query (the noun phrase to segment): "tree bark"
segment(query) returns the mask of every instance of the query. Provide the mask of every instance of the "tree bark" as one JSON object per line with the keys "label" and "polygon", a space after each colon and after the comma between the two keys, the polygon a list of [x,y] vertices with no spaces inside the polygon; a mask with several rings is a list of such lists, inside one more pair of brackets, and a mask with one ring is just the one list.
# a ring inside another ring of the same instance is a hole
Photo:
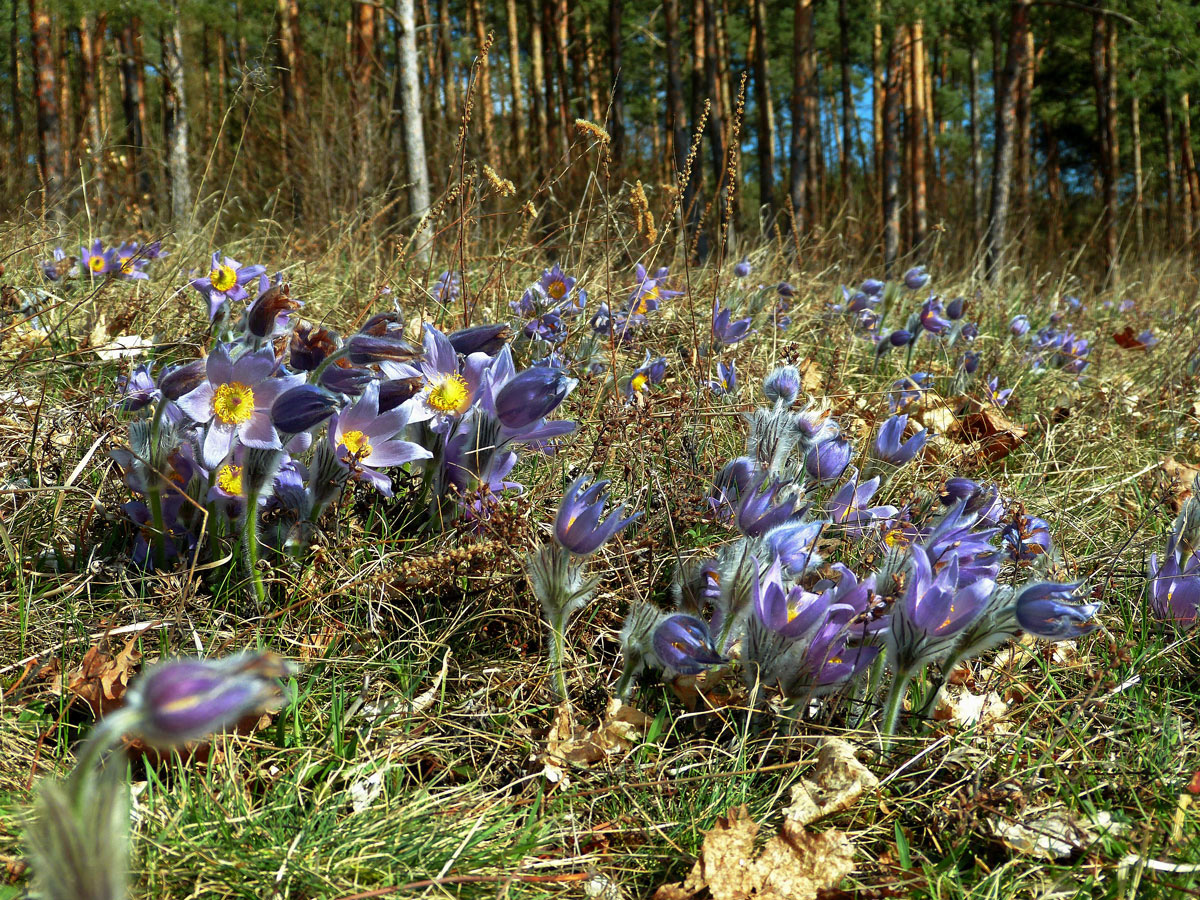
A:
{"label": "tree bark", "polygon": [[666,99],[667,107],[668,129],[672,144],[671,158],[678,178],[685,172],[689,144],[689,137],[683,95],[680,43],[679,0],[663,0],[664,6],[667,71]]}
{"label": "tree bark", "polygon": [[923,246],[927,235],[927,170],[925,130],[928,128],[926,102],[926,68],[923,24],[919,19],[911,28],[912,39],[911,48],[913,93],[914,97],[912,141],[913,226],[912,237],[913,250],[919,252]]}
{"label": "tree bark", "polygon": [[1011,7],[1011,20],[1006,63],[997,91],[998,95],[991,202],[987,246],[986,270],[989,281],[997,283],[1004,269],[1007,249],[1007,222],[1009,211],[1011,178],[1013,165],[1013,133],[1015,129],[1015,115],[1016,95],[1027,45],[1026,34],[1029,24],[1031,0],[1013,0]]}
{"label": "tree bark", "polygon": [[971,189],[972,238],[977,253],[984,232],[982,139],[980,123],[979,64],[978,47],[973,39],[969,48],[969,110]]}
{"label": "tree bark", "polygon": [[12,111],[9,130],[9,140],[16,159],[24,159],[24,124],[22,112],[22,94],[21,87],[22,77],[20,61],[21,55],[15,50],[20,47],[19,32],[19,0],[11,0],[10,42],[9,60],[10,102]]}
{"label": "tree bark", "polygon": [[775,219],[774,182],[775,154],[775,141],[773,105],[769,73],[770,59],[766,26],[765,0],[752,0],[754,28],[754,71],[758,125],[759,202],[762,214],[768,224]]}
{"label": "tree bark", "polygon": [[[397,0],[396,10],[399,45],[399,80],[401,89],[404,144],[407,173],[410,215],[420,222],[430,208],[430,187],[424,135],[420,87],[419,61],[416,43],[416,29],[414,0]],[[432,224],[426,221],[414,232],[411,242],[414,247],[416,259],[423,264],[428,261],[433,237]]]}
{"label": "tree bark", "polygon": [[1131,128],[1133,145],[1135,222],[1136,249],[1139,256],[1145,251],[1145,206],[1143,184],[1143,164],[1139,98],[1137,94],[1136,71],[1132,79],[1134,83],[1131,101]]}
{"label": "tree bark", "polygon": [[1022,67],[1016,107],[1016,164],[1017,210],[1020,229],[1024,230],[1031,212],[1032,148],[1031,126],[1032,114],[1032,100],[1036,63],[1033,32],[1031,27],[1026,33],[1025,55]]}
{"label": "tree bark", "polygon": [[477,107],[481,114],[481,121],[484,156],[488,164],[495,168],[499,166],[495,138],[494,109],[492,99],[489,58],[483,49],[488,41],[487,25],[479,0],[469,0],[468,9],[473,26],[476,43],[476,51],[479,55],[478,74],[478,95]]}
{"label": "tree bark", "polygon": [[[85,17],[80,20],[80,103],[83,126],[80,130],[81,135],[86,136],[86,154],[91,160],[92,187],[91,192],[94,199],[99,200],[103,195],[104,172],[104,157],[102,144],[99,109],[99,91],[98,59],[103,45],[103,31],[105,14],[101,12],[97,15],[94,26]],[[83,151],[84,139],[79,142]]]}
{"label": "tree bark", "polygon": [[708,95],[714,100],[712,111],[708,120],[707,134],[709,141],[715,189],[715,205],[723,219],[727,214],[725,184],[727,175],[725,171],[727,148],[723,119],[717,101],[720,91],[718,60],[719,52],[714,6],[712,0],[704,0],[704,31],[706,47],[705,64],[706,83]]}
{"label": "tree bark", "polygon": [[[451,22],[449,8],[449,0],[438,0],[437,8],[438,22],[438,52],[440,60],[442,78],[441,80],[447,115],[451,123],[451,131],[456,133],[458,120],[460,116],[457,100],[456,78],[453,55]],[[536,7],[537,0],[531,0]]]}
{"label": "tree bark", "polygon": [[1167,212],[1165,232],[1168,248],[1173,249],[1175,244],[1176,228],[1176,219],[1178,210],[1176,153],[1174,127],[1173,104],[1168,86],[1164,84],[1162,90],[1161,117],[1162,115],[1165,171]]}
{"label": "tree bark", "polygon": [[546,83],[542,21],[540,14],[540,0],[530,0],[527,9],[530,25],[530,46],[531,80],[530,95],[531,119],[534,132],[533,142],[536,149],[535,167],[539,174],[549,154],[550,143],[549,130],[550,108],[547,104],[548,93]]}
{"label": "tree bark", "polygon": [[591,20],[588,16],[584,7],[580,4],[577,8],[584,21],[584,52],[587,73],[586,86],[587,95],[590,101],[591,117],[593,121],[600,122],[604,120],[604,105],[601,100],[601,92],[598,85],[600,81],[599,70],[592,33]]}
{"label": "tree bark", "polygon": [[852,125],[854,118],[854,109],[851,74],[850,22],[848,4],[848,0],[838,0],[839,58],[841,89],[842,135],[839,171],[841,194],[844,203],[850,201],[850,172],[852,156]]}
{"label": "tree bark", "polygon": [[888,52],[886,82],[883,100],[882,145],[882,202],[884,266],[885,277],[891,277],[895,270],[899,254],[901,218],[900,213],[900,193],[899,189],[901,156],[900,143],[900,112],[904,64],[903,29],[898,28],[891,40]]}
{"label": "tree bark", "polygon": [[[62,185],[60,111],[57,102],[54,59],[51,49],[51,19],[40,0],[29,0],[31,31],[32,67],[37,118],[38,155],[43,193],[44,210],[53,215],[56,211],[57,195]],[[18,44],[10,49],[15,53]]]}
{"label": "tree bark", "polygon": [[1102,211],[1102,229],[1105,263],[1111,273],[1116,264],[1117,246],[1116,184],[1115,111],[1110,103],[1109,90],[1110,83],[1109,70],[1111,63],[1109,56],[1110,33],[1113,26],[1108,18],[1100,13],[1094,13],[1090,55],[1097,116],[1100,154],[1099,167],[1101,177],[1103,202]]}
{"label": "tree bark", "polygon": [[1186,233],[1185,241],[1200,243],[1196,230],[1196,218],[1200,213],[1200,176],[1197,171],[1197,166],[1192,145],[1192,135],[1190,117],[1190,95],[1185,91],[1180,98],[1180,128],[1182,169],[1185,179],[1186,215],[1185,219]]}
{"label": "tree bark", "polygon": [[879,209],[883,209],[883,169],[884,93],[882,31],[880,0],[873,0],[873,25],[871,51],[872,115],[872,144],[874,164],[874,173],[879,191],[880,202]]}
{"label": "tree bark", "polygon": [[808,171],[810,167],[807,159],[809,144],[808,98],[811,88],[809,67],[812,24],[812,0],[795,0],[794,12],[792,90],[790,100],[791,130],[789,150],[789,187],[793,218],[793,228],[798,236],[804,234],[808,226],[809,194]]}
{"label": "tree bark", "polygon": [[611,109],[608,130],[612,140],[611,144],[613,161],[617,166],[621,165],[625,157],[626,149],[624,98],[624,74],[621,70],[622,64],[622,36],[621,31],[623,12],[622,0],[609,0],[608,9],[608,44],[610,63]]}
{"label": "tree bark", "polygon": [[119,35],[121,54],[122,96],[124,117],[126,121],[126,139],[129,147],[128,162],[131,190],[139,200],[150,192],[149,175],[144,164],[144,121],[141,114],[144,107],[139,90],[140,84],[137,74],[137,59],[134,35],[136,24],[134,20],[130,20],[122,28]]}
{"label": "tree bark", "polygon": [[171,213],[174,226],[185,233],[191,229],[192,191],[188,165],[188,115],[184,79],[185,65],[179,6],[176,1],[171,18],[160,33],[163,59],[163,128]]}
{"label": "tree bark", "polygon": [[514,158],[521,164],[527,157],[525,122],[525,107],[522,89],[519,26],[516,0],[506,0],[506,8],[509,45],[510,89],[512,100],[512,134],[515,145]]}

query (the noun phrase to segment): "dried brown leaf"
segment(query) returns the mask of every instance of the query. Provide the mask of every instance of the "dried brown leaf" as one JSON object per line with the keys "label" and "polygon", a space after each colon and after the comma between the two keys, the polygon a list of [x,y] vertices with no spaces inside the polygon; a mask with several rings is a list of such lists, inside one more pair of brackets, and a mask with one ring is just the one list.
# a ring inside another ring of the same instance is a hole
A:
{"label": "dried brown leaf", "polygon": [[994,462],[1004,458],[1023,442],[1028,433],[1026,429],[1008,419],[996,409],[989,408],[965,416],[961,421],[961,430],[965,437],[979,445],[977,450],[980,461]]}
{"label": "dried brown leaf", "polygon": [[856,757],[854,747],[845,741],[835,738],[825,738],[821,745],[816,766],[811,775],[792,788],[791,803],[784,811],[786,819],[800,827],[852,807],[866,791],[872,790],[878,786],[878,779]]}

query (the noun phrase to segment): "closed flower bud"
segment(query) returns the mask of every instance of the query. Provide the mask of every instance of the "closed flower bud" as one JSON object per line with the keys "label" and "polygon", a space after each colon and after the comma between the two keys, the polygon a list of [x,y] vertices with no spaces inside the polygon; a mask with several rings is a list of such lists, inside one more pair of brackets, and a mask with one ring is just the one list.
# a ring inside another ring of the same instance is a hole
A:
{"label": "closed flower bud", "polygon": [[261,293],[251,305],[247,313],[246,326],[250,334],[259,338],[266,338],[275,333],[278,327],[284,327],[291,312],[299,308],[302,304],[291,299],[289,293],[291,288],[286,284],[276,284]]}
{"label": "closed flower bud", "polygon": [[332,415],[335,403],[332,397],[314,385],[304,384],[285,391],[276,399],[271,408],[271,419],[277,430],[289,434],[297,434],[310,429]]}
{"label": "closed flower bud", "polygon": [[951,321],[956,321],[962,318],[965,313],[966,299],[960,296],[950,301],[946,308],[946,315]]}
{"label": "closed flower bud", "polygon": [[1009,329],[1011,334],[1016,337],[1021,337],[1028,333],[1031,326],[1028,316],[1021,314],[1014,317],[1009,324]]}
{"label": "closed flower bud", "polygon": [[930,278],[924,266],[917,266],[910,269],[904,274],[903,279],[906,286],[911,290],[915,291],[921,289],[929,282]]}
{"label": "closed flower bud", "polygon": [[511,330],[507,322],[474,326],[454,332],[447,337],[450,343],[458,355],[467,356],[476,352],[483,352],[490,356],[497,354],[511,336]]}
{"label": "closed flower bud", "polygon": [[324,328],[300,326],[292,334],[289,347],[290,351],[290,367],[296,371],[314,371],[331,354],[338,349],[336,336]]}
{"label": "closed flower bud", "polygon": [[799,371],[796,367],[788,365],[778,367],[768,375],[763,384],[763,392],[769,402],[782,402],[786,407],[792,405],[797,398],[802,386],[802,379]]}
{"label": "closed flower bud", "polygon": [[847,441],[839,436],[819,444],[809,450],[805,459],[805,468],[810,477],[822,482],[827,482],[838,479],[848,466],[853,456],[853,446]]}
{"label": "closed flower bud", "polygon": [[397,379],[381,382],[379,388],[379,401],[378,410],[380,414],[396,408],[419,393],[423,385],[423,379],[419,376],[414,377]]}
{"label": "closed flower bud", "polygon": [[551,414],[579,383],[560,369],[535,366],[516,375],[499,390],[495,399],[496,416],[505,427],[516,429],[523,428]]}
{"label": "closed flower bud", "polygon": [[206,380],[206,358],[200,358],[190,363],[172,368],[164,372],[159,381],[159,387],[164,397],[174,401],[189,393]]}
{"label": "closed flower bud", "polygon": [[885,283],[875,279],[867,279],[860,285],[860,291],[870,296],[880,296],[885,288]]}

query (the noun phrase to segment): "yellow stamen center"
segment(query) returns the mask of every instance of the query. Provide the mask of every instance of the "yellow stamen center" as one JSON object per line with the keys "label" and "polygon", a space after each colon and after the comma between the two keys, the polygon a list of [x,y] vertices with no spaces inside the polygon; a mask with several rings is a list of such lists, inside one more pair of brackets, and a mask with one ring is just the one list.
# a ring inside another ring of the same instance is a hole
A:
{"label": "yellow stamen center", "polygon": [[635,314],[646,314],[649,310],[649,301],[658,300],[660,296],[659,289],[656,285],[641,295],[638,300],[632,311]]}
{"label": "yellow stamen center", "polygon": [[343,433],[341,440],[342,445],[354,456],[360,460],[368,458],[372,452],[372,447],[367,436],[362,431],[356,430]]}
{"label": "yellow stamen center", "polygon": [[631,381],[630,386],[633,391],[638,392],[642,391],[648,382],[648,376],[644,374],[637,374]]}
{"label": "yellow stamen center", "polygon": [[842,664],[843,660],[839,657],[831,657],[827,660],[827,664],[836,665]]}
{"label": "yellow stamen center", "polygon": [[217,291],[226,292],[232,289],[236,284],[237,279],[236,272],[232,267],[223,264],[219,264],[210,271],[209,278],[212,285]]}
{"label": "yellow stamen center", "polygon": [[547,288],[547,293],[555,300],[560,300],[565,295],[567,288],[564,281],[560,280],[554,280]]}
{"label": "yellow stamen center", "polygon": [[800,611],[798,604],[789,603],[787,609],[787,621],[790,623],[797,617]]}
{"label": "yellow stamen center", "polygon": [[133,271],[132,258],[128,256],[120,258],[119,266],[121,274],[131,274]]}
{"label": "yellow stamen center", "polygon": [[89,268],[94,272],[100,272],[104,269],[106,262],[105,258],[99,254],[92,254],[88,261]]}
{"label": "yellow stamen center", "polygon": [[224,464],[217,471],[217,486],[226,493],[239,496],[243,493],[243,482],[242,467],[234,464]]}
{"label": "yellow stamen center", "polygon": [[943,622],[939,628],[939,630],[947,628],[951,623],[952,618],[955,611],[955,607],[952,603],[949,608],[948,615],[944,622]]}
{"label": "yellow stamen center", "polygon": [[213,401],[213,414],[223,425],[239,425],[249,420],[254,412],[254,394],[252,388],[239,382],[231,382],[217,386]]}
{"label": "yellow stamen center", "polygon": [[445,377],[437,383],[431,383],[427,398],[428,405],[440,412],[464,412],[469,402],[469,389],[465,380],[461,375],[454,374]]}

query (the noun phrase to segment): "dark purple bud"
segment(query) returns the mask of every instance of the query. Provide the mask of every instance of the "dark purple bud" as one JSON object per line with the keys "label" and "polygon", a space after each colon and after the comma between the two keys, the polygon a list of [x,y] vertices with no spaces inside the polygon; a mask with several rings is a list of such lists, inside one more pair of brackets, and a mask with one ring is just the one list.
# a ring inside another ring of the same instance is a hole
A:
{"label": "dark purple bud", "polygon": [[779,296],[789,299],[794,298],[796,293],[795,288],[790,283],[783,281],[778,284],[777,289]]}
{"label": "dark purple bud", "polygon": [[137,679],[126,698],[126,705],[139,713],[137,731],[150,745],[171,746],[198,739],[231,726],[244,716],[278,704],[283,697],[279,679],[293,673],[295,669],[290,663],[270,653],[247,653],[221,660],[179,659],[154,665]]}
{"label": "dark purple bud", "polygon": [[896,329],[889,334],[888,341],[892,347],[898,348],[909,345],[913,340],[913,335],[905,329]]}
{"label": "dark purple bud", "polygon": [[1009,326],[1010,333],[1015,337],[1019,337],[1023,336],[1029,332],[1031,326],[1028,316],[1021,314],[1016,316],[1010,321]]}
{"label": "dark purple bud", "polygon": [[193,390],[206,380],[206,369],[207,361],[204,357],[189,363],[166,370],[159,379],[159,387],[165,397],[170,400],[176,400]]}
{"label": "dark purple bud", "polygon": [[860,291],[870,296],[880,296],[885,288],[885,283],[878,280],[868,278],[860,285]]}
{"label": "dark purple bud", "polygon": [[980,364],[982,353],[977,351],[969,351],[964,354],[963,361],[963,365],[964,371],[968,374],[975,374]]}
{"label": "dark purple bud", "polygon": [[979,334],[979,327],[977,323],[969,322],[963,325],[959,333],[961,338],[965,341],[970,342],[975,340]]}
{"label": "dark purple bud", "polygon": [[330,391],[349,396],[359,396],[375,377],[371,370],[344,364],[344,360],[338,360],[323,371],[320,376],[320,385]]}
{"label": "dark purple bud", "polygon": [[1024,588],[1017,596],[1015,604],[1017,623],[1026,631],[1035,636],[1052,641],[1077,638],[1094,630],[1099,626],[1091,621],[1102,608],[1102,603],[1065,603],[1061,601],[1076,601],[1080,599],[1076,592],[1080,584],[1038,583]]}
{"label": "dark purple bud", "polygon": [[664,665],[685,675],[696,675],[713,665],[721,664],[728,661],[717,652],[707,625],[701,619],[685,614],[675,614],[658,625],[653,636],[654,651]]}
{"label": "dark purple bud", "polygon": [[797,398],[802,387],[802,379],[799,371],[795,366],[785,365],[776,368],[765,379],[763,385],[763,392],[769,402],[781,402],[786,406],[792,405]]}
{"label": "dark purple bud", "polygon": [[421,351],[416,350],[406,341],[394,335],[377,336],[360,332],[353,335],[348,339],[348,357],[353,364],[362,365],[383,361],[402,362],[412,362],[421,357]]}
{"label": "dark purple bud", "polygon": [[477,352],[483,352],[490,356],[497,354],[511,336],[511,329],[507,323],[477,325],[449,334],[448,339],[455,352],[464,356]]}
{"label": "dark purple bud", "polygon": [[946,308],[946,315],[951,321],[956,321],[962,318],[965,312],[966,299],[960,296],[950,301]]}
{"label": "dark purple bud", "polygon": [[290,353],[289,361],[292,369],[299,372],[316,370],[327,357],[338,349],[336,336],[324,328],[300,326],[292,334],[289,347]]}
{"label": "dark purple bud", "polygon": [[316,386],[309,384],[303,384],[283,392],[273,403],[271,409],[271,420],[278,431],[288,434],[296,434],[308,430],[331,416],[334,410],[335,400]]}
{"label": "dark purple bud", "polygon": [[916,266],[907,271],[903,277],[905,285],[911,290],[915,291],[921,289],[929,282],[930,278],[924,266]]}
{"label": "dark purple bud", "polygon": [[246,326],[250,334],[260,338],[266,338],[275,333],[278,325],[284,325],[291,312],[299,308],[302,304],[290,298],[290,286],[286,284],[275,284],[260,294],[251,305],[247,313]]}
{"label": "dark purple bud", "polygon": [[495,398],[496,416],[505,427],[513,429],[523,428],[551,414],[579,383],[560,369],[536,366],[520,372],[500,389]]}
{"label": "dark purple bud", "polygon": [[952,505],[956,502],[973,498],[981,491],[981,485],[974,480],[962,477],[954,477],[947,479],[939,498],[944,505]]}
{"label": "dark purple bud", "polygon": [[838,479],[848,466],[853,456],[853,447],[848,441],[839,436],[821,443],[810,449],[806,455],[805,466],[807,473],[816,480],[826,482]]}
{"label": "dark purple bud", "polygon": [[752,272],[752,268],[747,258],[744,258],[734,266],[734,272],[737,277],[742,278],[748,277]]}
{"label": "dark purple bud", "polygon": [[423,379],[417,375],[416,377],[396,379],[381,382],[379,389],[378,412],[382,414],[396,408],[403,403],[419,393],[423,385]]}

